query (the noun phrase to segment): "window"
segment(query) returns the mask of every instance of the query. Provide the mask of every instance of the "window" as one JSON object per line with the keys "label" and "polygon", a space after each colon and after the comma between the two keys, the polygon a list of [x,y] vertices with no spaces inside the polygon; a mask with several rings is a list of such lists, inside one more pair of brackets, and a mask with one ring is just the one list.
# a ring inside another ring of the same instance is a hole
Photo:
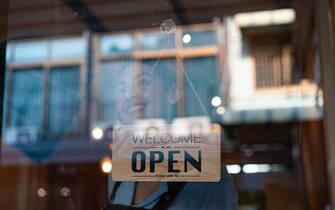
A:
{"label": "window", "polygon": [[[19,43],[15,46],[14,55],[14,61],[17,62],[27,63],[28,62],[39,62],[47,59],[47,42],[45,41],[33,41],[31,42],[25,42]],[[30,53],[33,52],[35,53]]]}
{"label": "window", "polygon": [[[164,0],[160,1],[150,0],[0,0],[0,68],[7,71],[5,77],[0,79],[0,86],[5,79],[2,134],[0,142],[0,210],[90,210],[101,209],[112,202],[127,206],[131,204],[149,209],[161,201],[169,188],[175,191],[181,189],[175,178],[187,183],[180,193],[175,193],[177,202],[171,202],[168,209],[191,210],[215,209],[234,210],[328,210],[335,207],[335,196],[331,197],[328,192],[335,192],[335,153],[333,129],[335,118],[332,109],[335,105],[334,42],[335,0],[208,0]],[[116,192],[116,200],[107,203],[115,186],[111,177],[126,178],[120,167],[129,171],[139,171],[132,175],[133,182],[122,183]],[[214,175],[211,182],[201,180],[204,171],[218,172],[221,168],[221,177]],[[136,192],[144,192],[153,196],[137,196]],[[119,152],[123,146],[133,153]],[[156,178],[163,179],[161,183],[153,182]],[[127,160],[118,165],[118,158]],[[206,156],[215,153],[215,158]]]}
{"label": "window", "polygon": [[159,32],[152,32],[150,33],[144,33],[140,36],[141,50],[145,51],[156,50],[163,50],[170,49],[175,47],[175,39],[174,34],[163,34]]}
{"label": "window", "polygon": [[[208,47],[217,48],[216,30],[210,29],[207,25],[204,29],[199,26],[196,31],[177,28],[175,33],[163,33],[155,31],[136,31],[132,34],[108,35],[104,35],[100,36],[99,44],[100,52],[97,56],[99,65],[99,70],[97,74],[97,86],[98,100],[96,110],[96,122],[116,123],[120,120],[124,122],[131,122],[135,119],[142,118],[148,119],[157,118],[163,119],[170,123],[175,117],[192,116],[209,116],[215,121],[219,120],[219,116],[211,104],[212,97],[216,96],[220,96],[220,68],[216,58],[217,54],[215,50],[211,50],[204,52],[196,51],[202,47]],[[192,36],[193,43],[182,45],[182,37],[177,41],[177,33]],[[140,47],[134,51],[133,47],[136,39]],[[189,47],[195,48],[195,53],[188,51]],[[138,110],[130,115],[129,110]],[[119,55],[127,52],[125,57]],[[177,51],[170,51],[173,47]],[[157,51],[161,51],[158,53],[148,51]],[[194,95],[194,90],[198,92]]]}
{"label": "window", "polygon": [[70,138],[79,134],[80,120],[83,116],[81,108],[85,100],[81,94],[81,79],[85,79],[80,75],[81,63],[80,59],[84,59],[86,52],[86,44],[83,38],[79,37],[71,38],[47,39],[43,40],[14,42],[10,44],[13,54],[7,54],[7,58],[10,62],[8,68],[11,73],[7,75],[7,85],[8,87],[6,95],[8,101],[5,107],[8,111],[6,118],[7,120],[7,127],[11,129],[14,136],[23,133],[34,133],[34,141],[49,139],[59,140],[63,138]]}
{"label": "window", "polygon": [[148,107],[145,109],[145,113],[143,113],[143,117],[148,118],[161,118],[171,122],[173,118],[177,117],[177,97],[176,99],[178,93],[176,81],[176,64],[175,59],[162,59],[158,60],[154,59],[148,60],[142,60],[141,78],[140,76],[139,81],[141,87],[142,95],[142,102]]}
{"label": "window", "polygon": [[134,39],[132,35],[128,34],[120,34],[118,35],[110,35],[102,36],[100,39],[100,44],[101,48],[100,50],[102,55],[113,54],[124,53],[128,53],[134,50],[135,46],[134,43]]}
{"label": "window", "polygon": [[66,38],[64,39],[60,39],[52,40],[50,41],[51,55],[51,59],[56,60],[67,60],[72,59],[81,58],[85,55],[86,49],[86,44],[84,39],[80,38]]}
{"label": "window", "polygon": [[43,101],[43,72],[41,68],[33,68],[31,69],[14,69],[12,73],[12,89],[10,98],[12,99],[8,101],[12,104],[11,105],[9,110],[9,127],[16,127],[31,126],[36,128],[41,131],[42,127]]}
{"label": "window", "polygon": [[215,46],[217,43],[216,31],[210,30],[208,31],[184,31],[183,34],[183,46],[187,48],[190,47],[210,46]]}
{"label": "window", "polygon": [[74,66],[75,67],[53,67],[50,71],[50,78],[48,94],[48,131],[50,136],[70,134],[78,131],[79,121],[80,94],[79,87],[80,89],[80,81],[79,68]]}
{"label": "window", "polygon": [[185,116],[210,116],[215,118],[216,114],[213,109],[211,103],[212,98],[216,96],[220,96],[220,76],[219,71],[217,65],[217,61],[215,57],[204,57],[198,58],[185,59],[184,63],[185,69],[184,90],[185,88]]}
{"label": "window", "polygon": [[268,46],[258,47],[254,48],[252,53],[255,61],[256,77],[256,88],[276,87],[286,85],[291,82],[291,56],[289,48],[281,48],[277,46],[273,45],[274,46]]}
{"label": "window", "polygon": [[274,28],[269,26],[265,26],[260,30],[256,32],[254,28],[243,28],[242,30],[244,39],[246,40],[245,44],[247,45],[246,49],[250,49],[249,50],[250,55],[253,62],[253,66],[255,73],[255,88],[267,88],[278,87],[292,84],[292,76],[291,78],[293,63],[293,56],[291,50],[293,46],[292,41],[290,38],[289,27],[288,25],[283,25],[285,26],[277,27],[275,31]]}
{"label": "window", "polygon": [[98,121],[108,122],[116,122],[119,118],[119,112],[117,108],[123,109],[118,105],[118,101],[124,96],[135,96],[134,69],[134,62],[130,60],[119,60],[117,61],[108,61],[101,63],[98,80],[98,86],[99,90],[98,94],[98,106],[97,110],[98,114]]}

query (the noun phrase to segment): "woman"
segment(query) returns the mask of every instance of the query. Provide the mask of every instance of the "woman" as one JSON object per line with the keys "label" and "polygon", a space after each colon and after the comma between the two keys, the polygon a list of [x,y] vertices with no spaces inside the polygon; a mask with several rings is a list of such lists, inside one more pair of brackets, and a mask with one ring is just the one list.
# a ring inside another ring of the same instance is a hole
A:
{"label": "woman", "polygon": [[[108,187],[110,200],[106,209],[110,210],[115,209],[146,209],[193,210],[233,210],[237,209],[237,198],[232,179],[228,174],[225,166],[221,166],[221,178],[219,182],[186,182],[188,183],[177,182],[112,182],[112,173],[109,177]],[[166,78],[164,80],[160,75],[161,71],[167,71],[172,69],[167,66],[158,66],[156,62],[151,65],[143,66],[141,74],[136,75],[131,68],[126,68],[119,72],[118,83],[116,90],[117,99],[116,104],[119,120],[125,124],[130,124],[138,117],[171,119],[172,109],[178,98],[175,86],[171,80]],[[140,84],[141,88],[141,101],[136,98],[136,84]]]}

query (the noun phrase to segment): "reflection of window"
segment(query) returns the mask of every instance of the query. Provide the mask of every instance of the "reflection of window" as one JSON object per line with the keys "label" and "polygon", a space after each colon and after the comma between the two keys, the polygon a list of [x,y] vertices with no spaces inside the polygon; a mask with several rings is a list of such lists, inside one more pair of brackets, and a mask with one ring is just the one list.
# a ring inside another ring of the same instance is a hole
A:
{"label": "reflection of window", "polygon": [[8,44],[6,48],[6,62],[9,62],[11,58],[12,52],[12,45],[10,44]]}
{"label": "reflection of window", "polygon": [[63,134],[72,133],[76,131],[76,126],[78,126],[80,101],[79,88],[79,67],[62,67],[60,68],[52,68],[50,71],[50,78],[48,96],[48,131],[52,134]]}
{"label": "reflection of window", "polygon": [[134,40],[132,35],[126,34],[121,34],[119,35],[105,36],[101,37],[100,41],[101,49],[101,53],[104,55],[108,54],[121,53],[126,53],[130,52],[134,50]]}
{"label": "reflection of window", "polygon": [[59,60],[57,61],[65,60],[82,58],[85,54],[86,50],[86,45],[85,40],[81,37],[75,37],[73,38],[68,38],[48,40],[36,41],[28,41],[15,43],[14,45],[9,45],[13,51],[13,56],[12,53],[7,55],[7,60],[12,60],[16,63],[31,63],[42,62],[48,60]]}
{"label": "reflection of window", "polygon": [[133,82],[134,70],[134,62],[129,60],[122,60],[118,61],[110,61],[102,63],[99,74],[99,81],[98,88],[99,86],[98,101],[98,117],[99,121],[115,121],[119,118],[118,114],[118,110],[116,109],[117,101],[121,96],[127,95],[134,95],[135,87]]}
{"label": "reflection of window", "polygon": [[206,46],[215,45],[217,44],[216,31],[210,30],[212,31],[185,31],[183,34],[183,46],[186,47],[193,47]]}
{"label": "reflection of window", "polygon": [[140,37],[141,49],[145,51],[150,50],[159,50],[170,49],[175,47],[175,39],[174,34],[166,34],[159,32],[155,32],[151,33],[146,33],[141,35]]}
{"label": "reflection of window", "polygon": [[253,48],[252,52],[254,59],[255,63],[256,77],[256,88],[270,87],[283,86],[281,85],[289,84],[291,80],[291,61],[290,59],[291,57],[289,48],[282,48],[275,46],[267,46],[257,47]]}
{"label": "reflection of window", "polygon": [[17,127],[28,126],[36,128],[41,134],[48,138],[52,138],[56,135],[74,134],[78,132],[80,101],[79,67],[75,66],[76,67],[69,67],[51,68],[49,75],[48,85],[46,88],[44,85],[47,78],[45,73],[46,69],[41,68],[27,69],[12,69],[11,91],[7,93],[7,97],[10,97],[8,109],[8,127]]}
{"label": "reflection of window", "polygon": [[67,60],[69,59],[80,58],[84,56],[86,51],[85,46],[86,48],[85,43],[83,39],[81,38],[69,38],[65,39],[59,39],[50,41],[51,45],[51,58],[54,60],[62,60],[66,59]]}
{"label": "reflection of window", "polygon": [[274,27],[267,26],[262,28],[262,30],[256,30],[256,28],[243,28],[242,30],[246,45],[254,64],[255,77],[255,81],[254,83],[256,88],[266,88],[277,87],[291,84],[292,80],[291,79],[292,60],[291,49],[292,43],[289,25],[285,25],[274,30]]}
{"label": "reflection of window", "polygon": [[142,60],[142,77],[138,79],[141,86],[143,100],[151,103],[150,109],[146,109],[143,117],[148,118],[162,118],[170,121],[177,116],[177,100],[176,77],[176,64],[175,59],[152,59],[148,60]]}
{"label": "reflection of window", "polygon": [[10,118],[9,119],[9,125],[12,127],[29,126],[33,126],[39,129],[43,128],[42,127],[43,101],[43,73],[42,69],[37,68],[35,69],[27,69],[13,70],[12,88],[11,107],[9,111]]}
{"label": "reflection of window", "polygon": [[[102,62],[99,74],[99,83],[97,116],[99,121],[112,122],[125,120],[127,114],[140,103],[144,108],[137,113],[130,113],[133,117],[137,114],[145,118],[161,118],[169,120],[177,116],[176,85],[176,66],[175,59],[150,59],[141,61],[141,73],[135,75],[135,66],[133,61],[129,60],[122,60]],[[138,91],[137,87],[141,87],[141,99],[137,98]]]}
{"label": "reflection of window", "polygon": [[[218,47],[217,32],[212,26],[202,26],[184,29],[178,26],[175,33],[162,33],[158,31],[148,31],[117,35],[104,35],[100,37],[99,46],[98,62],[100,67],[98,71],[96,89],[97,97],[95,121],[113,123],[117,120],[131,122],[136,118],[161,118],[171,122],[175,117],[192,116],[203,116],[209,114],[213,120],[217,120],[218,115],[210,103],[213,96],[220,96],[220,76],[218,63],[216,58],[218,54],[215,48]],[[186,43],[185,35],[189,35],[190,41]],[[209,47],[211,50],[204,50],[200,47]],[[188,76],[183,74],[183,68]],[[157,50],[161,52],[148,52]],[[193,51],[185,48],[193,48]]]}
{"label": "reflection of window", "polygon": [[47,42],[45,41],[34,41],[32,42],[27,42],[19,43],[15,46],[14,55],[14,59],[12,59],[16,62],[36,62],[45,60],[47,57]]}
{"label": "reflection of window", "polygon": [[[83,37],[68,37],[66,38],[50,39],[46,38],[41,40],[13,42],[8,45],[10,47],[7,55],[8,65],[7,83],[9,88],[6,91],[5,97],[7,101],[5,105],[7,126],[14,130],[24,130],[23,128],[38,131],[38,136],[47,139],[65,136],[67,137],[80,135],[80,122],[79,117],[83,118],[85,113],[81,116],[81,102],[86,102],[86,100],[80,96],[81,88],[85,88],[80,84],[81,78],[80,71],[86,52],[87,43]],[[33,68],[30,66],[36,66],[39,68]]]}
{"label": "reflection of window", "polygon": [[202,116],[207,114],[211,115],[212,111],[211,104],[211,100],[214,96],[218,96],[220,92],[220,76],[219,71],[217,66],[217,62],[215,57],[205,57],[201,58],[196,58],[188,59],[184,60],[185,74],[184,85],[185,91],[185,116]]}

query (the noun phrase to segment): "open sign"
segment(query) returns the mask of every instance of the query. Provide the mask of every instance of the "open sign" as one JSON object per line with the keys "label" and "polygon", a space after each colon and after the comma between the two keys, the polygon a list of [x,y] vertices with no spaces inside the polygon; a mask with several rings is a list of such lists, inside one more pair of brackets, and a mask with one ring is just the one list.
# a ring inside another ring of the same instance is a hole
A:
{"label": "open sign", "polygon": [[163,132],[158,132],[159,128],[153,133],[138,131],[138,127],[127,125],[119,129],[115,129],[113,137],[112,157],[113,163],[113,180],[116,181],[219,181],[220,177],[220,167],[221,163],[220,156],[220,130],[218,125],[212,125],[210,132],[205,132],[191,131],[184,133],[177,133],[169,126],[165,127]]}
{"label": "open sign", "polygon": [[[184,151],[183,160],[184,165],[183,170],[174,168],[176,167],[173,166],[178,163],[178,159],[174,156],[181,153],[177,150],[167,151],[168,155],[166,156],[168,157],[168,161],[167,159],[168,164],[166,169],[168,173],[179,172],[184,171],[185,173],[189,171],[188,168],[188,164],[193,165],[191,166],[200,172],[201,172],[201,152],[199,149],[197,159],[195,158],[190,154],[186,151]],[[132,155],[132,166],[131,168],[134,173],[140,173],[145,171],[147,166],[146,160],[147,154],[143,151],[135,151]],[[149,169],[150,173],[155,173],[155,169],[157,164],[163,164],[164,162],[164,153],[161,151],[150,151],[149,154]],[[137,163],[139,162],[140,164]]]}

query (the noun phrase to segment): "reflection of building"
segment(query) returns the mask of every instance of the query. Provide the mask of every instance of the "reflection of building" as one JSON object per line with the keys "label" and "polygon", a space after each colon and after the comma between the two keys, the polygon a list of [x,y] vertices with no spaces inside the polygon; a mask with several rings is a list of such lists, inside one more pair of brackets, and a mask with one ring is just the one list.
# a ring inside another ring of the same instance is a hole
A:
{"label": "reflection of building", "polygon": [[[130,71],[126,76],[130,81],[138,72],[150,73],[154,72],[162,82],[167,84],[161,92],[167,92],[173,87],[177,98],[173,103],[169,115],[157,116],[168,120],[180,116],[200,116],[210,114],[213,118],[218,119],[210,103],[212,97],[220,95],[220,64],[217,59],[219,52],[217,42],[217,32],[213,25],[208,24],[182,29],[178,28],[175,33],[167,34],[155,31],[136,32],[97,36],[94,40],[86,40],[85,36],[45,40],[35,40],[12,42],[9,46],[8,58],[7,93],[7,104],[6,127],[16,128],[19,133],[22,126],[35,126],[41,135],[40,139],[76,138],[85,128],[84,120],[91,119],[90,124],[94,122],[114,122],[118,120],[118,111],[114,108],[120,94],[126,94],[124,89],[120,90],[119,82],[122,78],[121,72]],[[87,56],[94,60],[93,76],[88,78],[88,73],[93,70],[87,67]],[[129,94],[135,94],[142,88],[143,84],[132,85]],[[192,36],[192,43],[183,43],[180,37],[185,36]],[[93,54],[89,53],[87,48],[89,41],[93,44]],[[88,96],[87,88],[90,84],[92,89],[92,95]],[[68,49],[69,42],[74,48]],[[85,113],[88,106],[93,107]],[[30,54],[33,50],[35,54]]]}
{"label": "reflection of building", "polygon": [[[323,102],[318,86],[312,79],[302,80],[301,73],[305,71],[297,65],[296,44],[293,39],[293,19],[251,25],[240,16],[230,16],[221,22],[217,20],[212,24],[189,25],[184,27],[177,27],[175,33],[160,33],[159,28],[98,34],[86,33],[76,36],[64,36],[49,38],[24,39],[10,42],[7,57],[7,84],[5,111],[5,142],[12,145],[5,145],[2,153],[4,165],[47,163],[55,164],[48,169],[27,167],[26,174],[42,173],[41,177],[46,177],[42,184],[48,186],[67,184],[71,189],[79,194],[83,191],[82,185],[92,178],[83,176],[87,171],[81,169],[76,163],[84,163],[92,172],[92,176],[101,181],[102,175],[97,172],[98,161],[110,154],[108,141],[90,141],[88,133],[91,126],[97,124],[109,125],[118,120],[117,111],[113,108],[120,93],[116,91],[115,85],[119,80],[118,72],[129,69],[131,77],[137,73],[154,70],[167,86],[162,89],[166,92],[172,87],[176,92],[176,98],[172,100],[168,115],[159,116],[169,121],[175,117],[185,117],[209,114],[213,121],[220,122],[224,128],[223,160],[234,177],[241,194],[241,206],[267,206],[268,210],[280,207],[288,209],[303,209],[306,204],[303,200],[305,194],[318,196],[303,188],[310,189],[311,183],[302,179],[313,177],[313,168],[308,162],[308,155],[322,146],[321,142],[314,148],[309,148],[309,144],[300,146],[309,149],[304,155],[299,154],[300,132],[309,140],[322,138],[322,134],[314,131],[321,129],[322,108]],[[132,84],[128,94],[135,94],[148,81],[142,80],[143,84]],[[212,107],[212,99],[216,96],[221,97],[221,102]],[[96,195],[95,203],[102,199],[102,195]],[[283,199],[286,206],[280,205]],[[76,202],[85,202],[77,198]],[[80,175],[80,182],[75,180]],[[323,160],[320,153],[318,159]],[[195,95],[193,89],[199,94]]]}
{"label": "reflection of building", "polygon": [[[163,92],[169,92],[173,87],[178,97],[169,110],[169,115],[149,116],[164,118],[169,121],[176,117],[210,115],[213,120],[226,124],[244,122],[288,121],[294,119],[317,119],[321,117],[322,98],[316,84],[308,81],[300,81],[294,70],[292,52],[293,44],[290,37],[290,22],[279,25],[275,30],[273,25],[251,26],[238,22],[240,14],[234,19],[230,18],[223,24],[210,24],[181,28],[177,27],[175,33],[162,33],[156,30],[126,32],[110,35],[99,35],[87,40],[87,36],[14,42],[10,43],[7,57],[8,63],[6,117],[6,127],[16,129],[20,134],[20,127],[31,126],[38,130],[41,139],[77,138],[87,128],[84,122],[90,120],[89,124],[96,122],[117,122],[118,118],[118,110],[114,108],[123,90],[118,91],[121,71],[130,71],[126,76],[129,80],[139,72],[154,72],[167,84]],[[214,96],[220,96],[225,107],[221,111],[210,103]],[[132,86],[129,94],[137,94],[144,86],[139,83]],[[95,62],[92,69],[88,64],[87,57]],[[93,46],[93,55],[87,46]],[[290,10],[279,10],[283,16],[283,11],[291,12]],[[225,84],[220,86],[221,78]],[[68,49],[69,43],[74,48]],[[231,85],[227,88],[226,82]],[[87,93],[88,88],[93,90]]]}

